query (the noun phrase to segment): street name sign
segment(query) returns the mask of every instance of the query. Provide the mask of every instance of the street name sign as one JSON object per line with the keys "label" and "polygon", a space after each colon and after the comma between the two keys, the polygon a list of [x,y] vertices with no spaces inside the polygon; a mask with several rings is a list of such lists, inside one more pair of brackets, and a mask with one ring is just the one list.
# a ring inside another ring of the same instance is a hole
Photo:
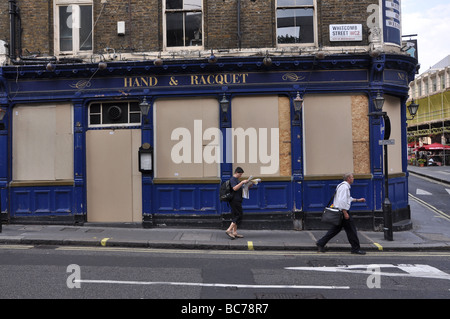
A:
{"label": "street name sign", "polygon": [[389,139],[387,140],[379,140],[379,145],[395,145],[395,139]]}

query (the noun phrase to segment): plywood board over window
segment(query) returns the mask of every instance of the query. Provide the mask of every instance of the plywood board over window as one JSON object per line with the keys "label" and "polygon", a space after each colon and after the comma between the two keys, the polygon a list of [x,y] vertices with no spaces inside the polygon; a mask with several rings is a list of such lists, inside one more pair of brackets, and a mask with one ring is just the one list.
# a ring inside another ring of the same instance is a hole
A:
{"label": "plywood board over window", "polygon": [[368,97],[364,95],[353,95],[351,98],[352,126],[353,154],[353,164],[354,166],[353,173],[357,175],[370,174],[370,139],[369,128],[368,107]]}
{"label": "plywood board over window", "polygon": [[194,179],[205,180],[205,178],[218,178],[220,166],[220,144],[222,139],[219,127],[219,104],[217,99],[211,98],[185,98],[181,99],[160,99],[154,102],[154,130],[156,179]]}
{"label": "plywood board over window", "polygon": [[383,111],[386,111],[389,117],[392,124],[391,127],[391,132],[390,139],[395,139],[395,144],[388,146],[388,161],[389,174],[402,173],[402,136],[401,125],[395,125],[395,123],[401,123],[401,102],[399,98],[393,96],[385,95],[385,102],[383,107]]}
{"label": "plywood board over window", "polygon": [[239,96],[232,99],[232,130],[231,134],[233,141],[232,153],[233,164],[234,168],[240,166],[244,169],[246,177],[250,175],[257,177],[285,177],[291,175],[291,158],[290,103],[288,97],[273,95],[268,96]]}
{"label": "plywood board over window", "polygon": [[72,108],[70,104],[47,104],[43,105],[18,105],[13,110],[13,181],[46,181],[73,180],[73,153]]}
{"label": "plywood board over window", "polygon": [[368,111],[368,98],[363,95],[306,95],[303,110],[304,152],[304,164],[305,176],[338,176],[348,172],[353,172],[357,174],[370,174],[370,161]]}

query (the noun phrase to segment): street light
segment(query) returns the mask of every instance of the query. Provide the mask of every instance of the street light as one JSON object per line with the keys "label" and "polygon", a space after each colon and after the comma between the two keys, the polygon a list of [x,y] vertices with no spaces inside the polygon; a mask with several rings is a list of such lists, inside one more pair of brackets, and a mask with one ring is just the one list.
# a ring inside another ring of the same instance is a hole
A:
{"label": "street light", "polygon": [[150,108],[150,104],[147,101],[145,96],[143,100],[139,105],[140,109],[142,114],[145,116],[147,116],[149,112]]}
{"label": "street light", "polygon": [[414,98],[409,106],[407,107],[411,116],[411,118],[406,120],[413,120],[417,113],[418,112],[419,104],[416,104],[414,100]]}
{"label": "street light", "polygon": [[379,91],[373,101],[376,112],[369,113],[368,116],[383,117],[385,128],[384,136],[384,140],[380,140],[379,145],[384,145],[384,160],[385,198],[383,204],[384,228],[384,238],[389,241],[393,241],[393,226],[392,209],[392,205],[389,199],[388,159],[388,144],[392,141],[388,141],[390,136],[390,121],[389,117],[386,112],[382,111],[384,105],[385,99]]}
{"label": "street light", "polygon": [[377,112],[381,112],[384,105],[385,100],[383,96],[382,97],[379,91],[377,95],[374,99],[374,105]]}
{"label": "street light", "polygon": [[294,100],[293,99],[294,104],[294,108],[296,112],[300,112],[302,108],[303,104],[303,100],[300,95],[298,91],[297,94]]}
{"label": "street light", "polygon": [[223,116],[223,122],[227,122],[227,115],[230,104],[229,100],[226,97],[225,93],[224,93],[222,98],[223,99],[219,101],[220,106]]}
{"label": "street light", "polygon": [[298,91],[296,96],[293,100],[295,115],[295,119],[297,122],[300,118],[300,114],[303,104],[303,100]]}

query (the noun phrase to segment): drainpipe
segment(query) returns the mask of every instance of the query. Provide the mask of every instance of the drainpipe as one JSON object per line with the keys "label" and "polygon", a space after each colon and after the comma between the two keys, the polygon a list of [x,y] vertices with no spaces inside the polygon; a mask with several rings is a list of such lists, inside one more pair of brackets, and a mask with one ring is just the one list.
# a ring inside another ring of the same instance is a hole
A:
{"label": "drainpipe", "polygon": [[240,51],[241,49],[241,22],[240,18],[241,8],[241,0],[238,0],[237,3],[237,29],[238,43],[238,47]]}
{"label": "drainpipe", "polygon": [[16,49],[15,45],[16,41],[16,0],[8,0],[9,2],[10,25],[10,37],[9,52],[9,56],[11,60],[15,60],[16,58]]}

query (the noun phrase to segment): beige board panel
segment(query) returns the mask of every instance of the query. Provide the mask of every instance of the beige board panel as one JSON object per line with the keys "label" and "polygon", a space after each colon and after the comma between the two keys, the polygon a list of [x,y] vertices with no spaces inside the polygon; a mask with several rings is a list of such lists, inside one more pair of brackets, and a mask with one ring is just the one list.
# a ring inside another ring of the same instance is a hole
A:
{"label": "beige board panel", "polygon": [[137,155],[140,136],[140,130],[90,130],[86,132],[87,156],[87,217],[89,222],[128,222],[139,221],[137,212],[140,208],[139,203],[142,197],[140,193],[140,179],[136,173],[137,167]]}
{"label": "beige board panel", "polygon": [[[279,98],[276,94],[269,96],[246,96],[233,98],[232,103],[232,115],[233,131],[235,136],[233,140],[233,169],[239,166],[243,168],[246,176],[260,177],[269,176],[280,176],[280,160],[279,155],[280,151],[279,110]],[[278,130],[278,136],[274,135],[272,129]],[[265,150],[261,148],[263,140],[266,142],[264,146]],[[245,138],[238,138],[239,135],[245,136]]]}
{"label": "beige board panel", "polygon": [[219,161],[215,161],[211,163],[206,162],[204,154],[214,145],[211,145],[217,141],[216,145],[220,145],[221,135],[215,136],[208,140],[202,137],[206,137],[205,132],[212,130],[220,134],[219,128],[219,108],[217,99],[205,98],[181,98],[176,99],[160,99],[154,102],[155,134],[155,178],[163,178],[179,179],[194,178],[215,177],[219,176]]}
{"label": "beige board panel", "polygon": [[388,174],[402,173],[402,136],[401,125],[395,123],[401,123],[401,102],[399,98],[389,95],[385,95],[385,102],[383,107],[383,111],[386,111],[390,119],[391,125],[391,132],[390,139],[395,140],[395,145],[388,145],[388,167],[389,171]]}
{"label": "beige board panel", "polygon": [[304,140],[304,159],[305,175],[339,175],[349,172],[353,172],[353,147],[352,120],[351,107],[352,103],[351,96],[339,95],[306,95],[304,99],[303,114]]}
{"label": "beige board panel", "polygon": [[35,104],[31,105],[19,105],[13,108],[13,181],[45,181],[68,180],[73,179],[73,144],[72,121],[72,108],[70,104]]}

